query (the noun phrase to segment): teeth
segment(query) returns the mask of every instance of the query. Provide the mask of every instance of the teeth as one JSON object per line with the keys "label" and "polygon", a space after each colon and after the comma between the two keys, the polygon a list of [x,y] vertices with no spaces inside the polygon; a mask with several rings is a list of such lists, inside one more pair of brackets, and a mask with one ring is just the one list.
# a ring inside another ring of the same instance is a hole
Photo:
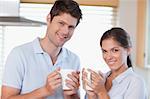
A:
{"label": "teeth", "polygon": [[111,62],[113,61],[109,62],[107,63],[109,64],[114,64],[116,62]]}
{"label": "teeth", "polygon": [[62,36],[58,34],[58,35],[60,39],[64,39],[65,37]]}
{"label": "teeth", "polygon": [[61,36],[61,33],[57,33],[58,38],[62,41],[63,41],[68,38],[67,37],[67,36],[62,34]]}

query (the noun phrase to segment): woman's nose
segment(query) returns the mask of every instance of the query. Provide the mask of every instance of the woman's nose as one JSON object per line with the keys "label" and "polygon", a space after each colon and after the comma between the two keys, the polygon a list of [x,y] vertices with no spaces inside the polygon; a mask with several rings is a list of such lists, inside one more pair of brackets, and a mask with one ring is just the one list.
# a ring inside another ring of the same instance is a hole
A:
{"label": "woman's nose", "polygon": [[108,59],[112,59],[113,56],[111,52],[109,52],[108,54],[107,52],[106,58]]}

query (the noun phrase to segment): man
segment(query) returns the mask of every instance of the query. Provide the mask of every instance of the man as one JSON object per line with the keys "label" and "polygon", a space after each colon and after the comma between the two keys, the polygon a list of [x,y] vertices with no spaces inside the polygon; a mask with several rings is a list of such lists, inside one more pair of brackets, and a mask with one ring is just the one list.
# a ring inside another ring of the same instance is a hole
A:
{"label": "man", "polygon": [[71,80],[66,80],[67,84],[70,89],[71,90],[65,90],[67,91],[62,90],[61,83],[62,81],[60,73],[60,69],[70,69],[79,70],[80,66],[80,64],[78,56],[73,53],[65,48],[62,47],[65,43],[66,42],[72,37],[74,30],[79,23],[81,18],[82,18],[82,14],[78,4],[74,1],[72,0],[57,0],[54,4],[50,12],[47,17],[47,29],[45,37],[41,39],[42,38],[37,38],[32,42],[19,46],[13,49],[9,55],[6,62],[4,75],[3,79],[2,90],[2,99],[46,99],[66,99],[79,98],[79,95],[77,94],[79,87],[80,83],[79,82],[79,72],[74,72],[70,75],[68,75]]}

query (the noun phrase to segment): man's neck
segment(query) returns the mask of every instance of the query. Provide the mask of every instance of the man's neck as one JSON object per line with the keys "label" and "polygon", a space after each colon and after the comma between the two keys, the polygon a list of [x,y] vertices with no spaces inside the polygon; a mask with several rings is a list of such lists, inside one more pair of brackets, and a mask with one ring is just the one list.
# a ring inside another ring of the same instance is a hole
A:
{"label": "man's neck", "polygon": [[44,52],[48,53],[51,58],[53,62],[54,63],[55,63],[60,52],[61,48],[62,47],[57,47],[55,46],[51,43],[46,40],[46,38],[42,38],[44,39],[40,39],[40,44],[42,48],[44,51]]}

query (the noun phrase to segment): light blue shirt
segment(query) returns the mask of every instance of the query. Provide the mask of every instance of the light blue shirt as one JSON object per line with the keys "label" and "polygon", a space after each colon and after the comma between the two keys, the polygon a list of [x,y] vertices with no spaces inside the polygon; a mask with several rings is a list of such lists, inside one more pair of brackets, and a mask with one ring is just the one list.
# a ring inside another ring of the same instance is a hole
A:
{"label": "light blue shirt", "polygon": [[[55,64],[53,66],[51,58],[49,56],[46,52],[44,52],[40,45],[39,39],[37,38],[32,42],[28,43],[17,47],[12,50],[8,57],[5,65],[5,69],[3,79],[3,81],[2,85],[3,85],[16,88],[21,90],[21,94],[29,93],[30,92],[38,88],[42,87],[46,84],[46,80],[48,75],[49,74],[57,68],[59,67],[62,69],[70,69],[79,70],[80,68],[80,64],[79,57],[70,51],[65,48],[62,48],[60,53]],[[50,96],[46,98],[48,99],[63,99],[63,92],[62,88],[58,88],[58,89],[53,96]]]}
{"label": "light blue shirt", "polygon": [[108,94],[110,97],[110,99],[148,99],[147,94],[147,93],[146,89],[145,84],[142,78],[135,73],[132,69],[133,68],[130,68],[128,69],[124,72],[118,76],[113,80],[111,89],[109,90]]}
{"label": "light blue shirt", "polygon": [[135,73],[132,69],[133,68],[130,68],[128,69],[113,80],[112,85],[112,87],[109,92],[109,95],[111,99],[148,99],[146,94],[146,92],[147,94],[146,89],[143,79]]}

